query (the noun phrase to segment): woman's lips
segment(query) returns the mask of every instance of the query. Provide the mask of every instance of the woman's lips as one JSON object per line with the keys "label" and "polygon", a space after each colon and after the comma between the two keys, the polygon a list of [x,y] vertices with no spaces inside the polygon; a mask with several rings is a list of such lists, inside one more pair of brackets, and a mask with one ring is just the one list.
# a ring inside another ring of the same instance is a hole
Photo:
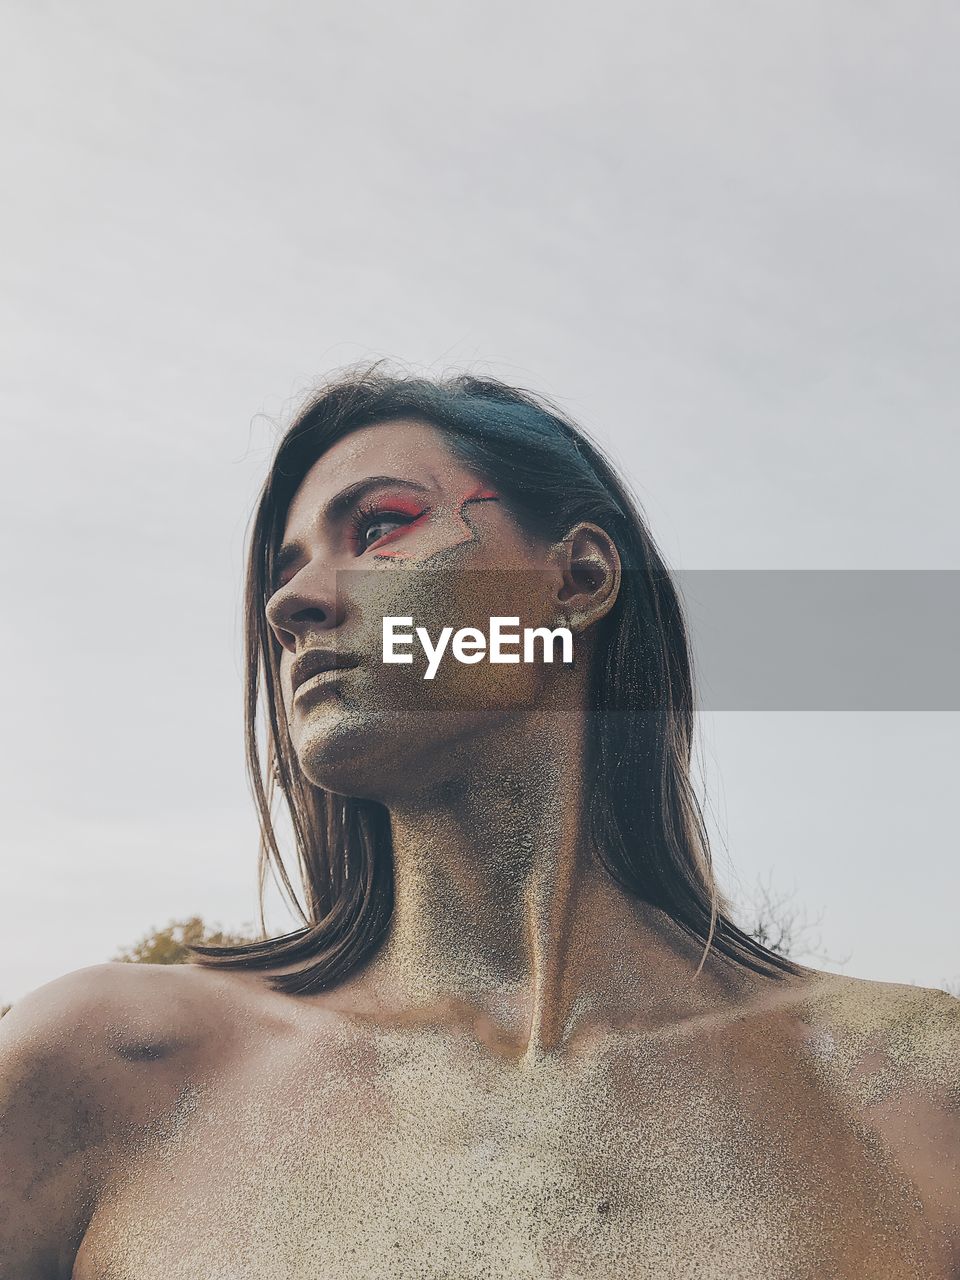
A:
{"label": "woman's lips", "polygon": [[317,675],[326,672],[345,669],[358,665],[360,658],[360,654],[332,647],[330,648],[315,647],[306,650],[297,656],[292,664],[291,675],[291,682],[294,694],[307,682]]}
{"label": "woman's lips", "polygon": [[300,682],[294,691],[293,696],[294,702],[302,695],[323,690],[328,686],[335,684],[349,671],[355,668],[359,663],[351,662],[333,668],[322,670]]}

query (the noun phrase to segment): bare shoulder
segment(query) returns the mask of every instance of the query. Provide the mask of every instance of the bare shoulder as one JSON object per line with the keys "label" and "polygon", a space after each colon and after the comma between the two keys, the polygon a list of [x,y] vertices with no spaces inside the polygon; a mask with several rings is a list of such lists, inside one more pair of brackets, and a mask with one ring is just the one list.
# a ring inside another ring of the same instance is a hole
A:
{"label": "bare shoulder", "polygon": [[797,987],[796,1015],[809,1031],[811,1047],[819,1058],[851,1072],[875,1095],[900,1088],[922,1087],[927,1092],[943,1092],[944,1101],[960,1102],[960,1000],[943,990],[912,985],[873,981],[811,971],[810,980]]}
{"label": "bare shoulder", "polygon": [[122,1141],[124,1133],[150,1121],[150,1112],[167,1107],[185,1080],[198,1078],[233,1051],[256,1007],[248,984],[229,980],[231,976],[189,965],[159,966],[110,963],[77,970],[48,983],[18,1001],[0,1023],[0,1096],[7,1120],[25,1132],[43,1131],[48,1149],[73,1144],[105,1151]]}
{"label": "bare shoulder", "polygon": [[746,1008],[747,1017],[769,1035],[775,1033],[785,1048],[804,1062],[804,1069],[820,1079],[821,1087],[833,1094],[838,1105],[848,1104],[857,1113],[879,1116],[882,1110],[914,1105],[936,1113],[937,1123],[948,1128],[956,1124],[960,1156],[960,1000],[940,989],[862,979],[807,969],[788,980],[761,988]]}
{"label": "bare shoulder", "polygon": [[85,1057],[99,1058],[108,1053],[123,1055],[139,1044],[182,1041],[199,1036],[206,1016],[217,1007],[211,983],[189,966],[136,965],[121,963],[107,963],[73,971],[40,987],[16,1003],[0,1024],[0,1053],[26,1053],[38,1060],[55,1058],[63,1065],[80,1065]]}
{"label": "bare shoulder", "polygon": [[108,963],[73,971],[33,991],[16,1004],[0,1022],[0,1061],[28,1060],[33,1069],[55,1068],[63,1080],[85,1078],[91,1088],[98,1081],[113,1085],[112,1065],[177,1060],[195,1070],[213,1052],[226,1055],[256,1017],[267,992],[262,980],[189,965],[152,965]]}
{"label": "bare shoulder", "polygon": [[927,1220],[960,1261],[960,1001],[943,990],[809,972],[812,976],[794,989],[788,1011],[801,1043],[807,1068],[819,1079],[821,1089],[832,1099],[838,1117],[862,1133],[874,1152],[882,1151],[909,1179],[924,1208]]}
{"label": "bare shoulder", "polygon": [[187,1081],[201,1073],[211,1060],[212,1043],[229,1052],[231,1029],[243,1024],[244,985],[222,981],[220,974],[194,970],[192,966],[148,966],[105,964],[75,971],[42,986],[16,1003],[0,1023],[0,1276],[61,1274],[62,1260],[71,1258],[84,1232],[97,1191],[123,1161],[130,1143],[174,1109]]}

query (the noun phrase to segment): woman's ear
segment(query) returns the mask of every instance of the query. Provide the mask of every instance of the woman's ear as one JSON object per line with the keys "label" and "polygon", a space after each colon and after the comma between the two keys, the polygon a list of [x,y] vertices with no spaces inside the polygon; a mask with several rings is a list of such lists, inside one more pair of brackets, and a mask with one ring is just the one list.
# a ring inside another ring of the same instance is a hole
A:
{"label": "woman's ear", "polygon": [[565,537],[552,548],[561,572],[561,583],[557,593],[557,605],[563,616],[562,621],[573,632],[584,631],[602,619],[614,605],[619,593],[621,578],[621,560],[614,542],[603,529],[592,523],[582,522],[574,526]]}

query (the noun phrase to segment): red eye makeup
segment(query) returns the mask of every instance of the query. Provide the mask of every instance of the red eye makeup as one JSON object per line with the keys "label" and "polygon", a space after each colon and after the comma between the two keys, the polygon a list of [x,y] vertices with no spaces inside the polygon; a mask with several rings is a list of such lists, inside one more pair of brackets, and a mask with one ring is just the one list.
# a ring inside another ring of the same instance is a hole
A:
{"label": "red eye makeup", "polygon": [[430,515],[432,509],[402,496],[384,496],[358,503],[350,517],[350,535],[354,553],[358,556],[373,548],[381,548],[421,523]]}

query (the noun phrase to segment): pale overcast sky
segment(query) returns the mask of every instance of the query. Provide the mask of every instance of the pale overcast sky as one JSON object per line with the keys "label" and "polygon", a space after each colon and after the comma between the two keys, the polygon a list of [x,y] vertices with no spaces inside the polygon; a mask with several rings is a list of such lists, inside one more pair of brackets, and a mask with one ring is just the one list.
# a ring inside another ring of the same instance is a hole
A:
{"label": "pale overcast sky", "polygon": [[[600,440],[629,475],[671,565],[681,569],[960,569],[958,516],[960,11],[951,0],[645,1],[630,4],[249,2],[7,0],[3,52],[2,416],[7,483],[3,519],[3,845],[0,1002],[70,969],[105,959],[153,925],[194,913],[230,926],[255,917],[255,834],[242,766],[238,607],[244,531],[278,426],[313,379],[346,362],[383,354],[424,370],[482,369],[553,395]],[[703,717],[707,780],[723,885],[739,894],[764,875],[816,917],[827,953],[855,976],[937,985],[960,979],[955,801],[960,716],[955,712],[714,711]]]}

